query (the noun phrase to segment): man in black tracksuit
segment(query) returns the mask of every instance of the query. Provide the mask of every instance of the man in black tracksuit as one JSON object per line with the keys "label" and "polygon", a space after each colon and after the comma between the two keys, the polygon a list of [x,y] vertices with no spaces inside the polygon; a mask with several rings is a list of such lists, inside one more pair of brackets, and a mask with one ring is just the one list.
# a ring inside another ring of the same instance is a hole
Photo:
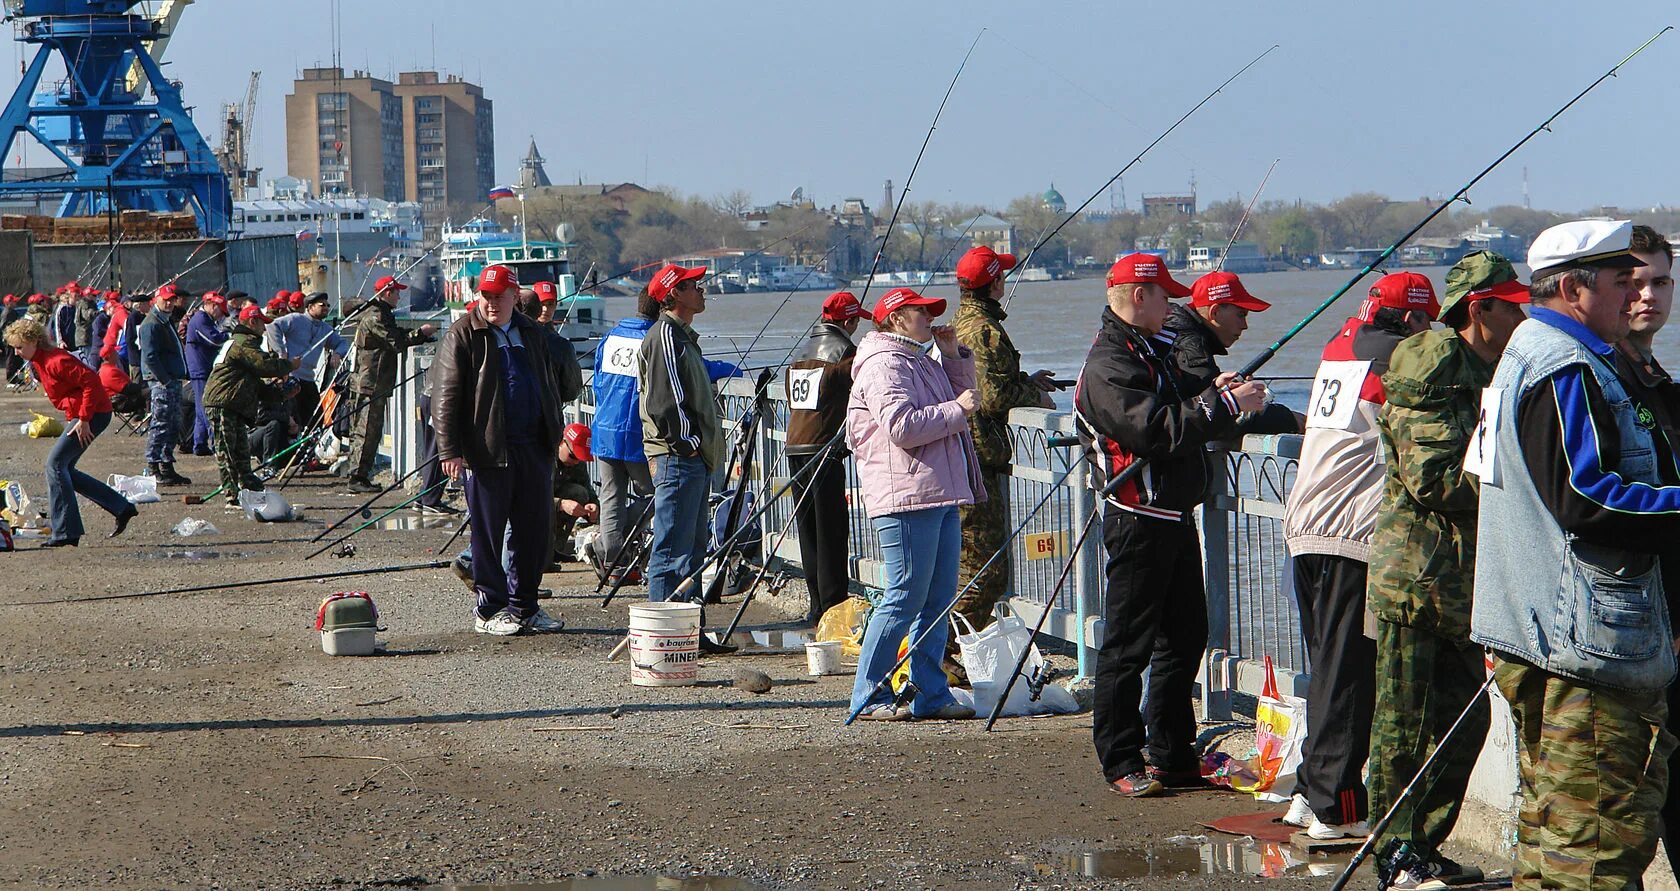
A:
{"label": "man in black tracksuit", "polygon": [[[1196,382],[1190,392],[1197,396],[1214,385],[1221,372],[1216,357],[1224,356],[1247,329],[1247,315],[1271,308],[1269,304],[1251,295],[1235,274],[1219,271],[1204,275],[1192,285],[1191,299],[1188,304],[1174,304],[1163,329],[1155,338],[1170,347],[1172,359],[1180,371]],[[1290,434],[1303,432],[1304,417],[1275,402],[1259,412],[1243,416],[1238,427],[1238,434]]]}
{"label": "man in black tracksuit", "polygon": [[[1169,296],[1187,297],[1190,291],[1170,278],[1160,257],[1138,253],[1120,259],[1109,272],[1107,301],[1100,330],[1084,365],[1075,397],[1081,440],[1103,483],[1139,460],[1149,461],[1147,469],[1114,492],[1103,505],[1103,536],[1108,555],[1105,623],[1098,660],[1093,721],[1094,744],[1107,782],[1114,791],[1133,797],[1158,795],[1166,785],[1192,785],[1201,782],[1193,746],[1196,734],[1190,692],[1207,640],[1207,614],[1198,539],[1188,513],[1204,496],[1207,478],[1205,444],[1234,434],[1240,414],[1264,407],[1264,386],[1222,374],[1215,388],[1195,395],[1196,383],[1178,370],[1164,345],[1154,339],[1170,313]],[[1151,673],[1147,715],[1139,715],[1142,671]]]}
{"label": "man in black tracksuit", "polygon": [[[843,426],[851,387],[851,365],[857,349],[852,338],[865,311],[852,293],[841,290],[824,299],[821,317],[803,348],[791,364],[786,381],[790,410],[786,451],[790,474],[797,476]],[[848,597],[849,563],[845,450],[837,443],[795,488],[797,526],[802,565],[807,583],[810,604],[804,621],[814,624],[828,608],[844,601]]]}

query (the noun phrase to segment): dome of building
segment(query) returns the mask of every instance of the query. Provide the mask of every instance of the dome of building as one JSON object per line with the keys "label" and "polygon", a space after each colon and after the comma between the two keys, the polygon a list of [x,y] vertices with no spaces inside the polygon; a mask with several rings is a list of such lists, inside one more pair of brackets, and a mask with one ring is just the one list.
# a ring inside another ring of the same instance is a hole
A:
{"label": "dome of building", "polygon": [[1065,213],[1067,209],[1067,204],[1060,192],[1055,189],[1052,183],[1050,188],[1043,194],[1042,199],[1044,206],[1048,209],[1058,214]]}

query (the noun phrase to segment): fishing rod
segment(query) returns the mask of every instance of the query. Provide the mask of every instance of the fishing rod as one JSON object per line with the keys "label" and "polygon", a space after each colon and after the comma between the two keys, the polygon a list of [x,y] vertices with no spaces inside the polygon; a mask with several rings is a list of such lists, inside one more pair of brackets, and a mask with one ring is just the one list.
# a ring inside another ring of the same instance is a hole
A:
{"label": "fishing rod", "polygon": [[382,513],[365,521],[354,529],[342,536],[329,542],[307,555],[304,559],[309,560],[342,543],[360,532],[436,490],[440,489],[449,481],[446,477],[429,487],[423,489]]}
{"label": "fishing rod", "polygon": [[1234,227],[1230,238],[1221,254],[1214,271],[1221,271],[1229,254],[1260,196],[1263,192],[1272,173],[1281,159],[1274,160],[1262,180],[1240,218]]}
{"label": "fishing rod", "polygon": [[310,539],[310,543],[317,542],[353,518],[359,515],[366,517],[372,505],[378,500],[396,489],[417,473],[439,460],[436,455],[414,467],[380,491],[325,528]]}
{"label": "fishing rod", "polygon": [[732,619],[718,638],[725,641],[733,634],[741,621],[759,586],[767,574],[771,563],[796,520],[800,510],[814,491],[818,488],[814,480],[810,480],[796,499],[787,519],[772,542],[770,548],[764,554],[757,571]]}
{"label": "fishing rod", "polygon": [[[1549,129],[1550,124],[1608,78],[1615,76],[1620,68],[1642,52],[1674,26],[1666,26],[1564,104],[1463,186],[1450,198],[1441,203],[1410,230],[1357,273],[1345,284],[1275,342],[1250,361],[1238,374],[1241,379],[1249,379],[1288,342],[1375,268],[1381,265],[1403,245],[1449,207],[1466,196],[1469,190],[1540,132]],[[1139,475],[1150,463],[1147,457],[1140,456],[1113,478],[1101,489],[1100,499],[1105,501],[1124,484]],[[1024,659],[1018,661],[1008,683],[1012,684],[1024,664]],[[1068,558],[1069,566],[1077,560],[1078,554],[1076,549]],[[1346,884],[1347,877],[1345,873],[1336,889]]]}
{"label": "fishing rod", "polygon": [[925,136],[888,223],[885,234],[872,262],[859,303],[864,303],[888,243],[896,227],[896,222],[911,190],[917,171],[948,101],[975,48],[987,30],[983,27],[969,47],[948,86]]}
{"label": "fishing rod", "polygon": [[447,566],[451,562],[443,559],[424,562],[263,579],[227,584],[215,584],[167,589],[154,591],[72,598],[4,603],[0,605],[13,607],[53,605],[131,599],[167,595],[229,590],[283,583],[304,582],[349,577],[440,568]]}
{"label": "fishing rod", "polygon": [[[1066,215],[1047,235],[1037,241],[1016,268],[1024,270],[1039,250],[1115,182],[1197,111],[1209,102],[1226,87],[1281,45],[1274,44],[1225,80],[1152,141],[1135,157],[1124,166],[1071,212]],[[1010,289],[1002,305],[1006,310],[1009,306],[1022,280],[1021,276],[1015,276]]]}
{"label": "fishing rod", "polygon": [[[621,541],[612,558],[607,564],[605,573],[598,581],[595,593],[599,593],[613,577],[614,572],[624,569],[621,563],[631,545],[633,539],[639,541],[646,523],[651,517],[654,507],[654,498],[650,496],[647,504],[631,528],[630,533],[621,537]],[[622,584],[622,574],[620,579],[602,603],[603,608],[609,604]],[[630,564],[634,565],[635,557]]]}

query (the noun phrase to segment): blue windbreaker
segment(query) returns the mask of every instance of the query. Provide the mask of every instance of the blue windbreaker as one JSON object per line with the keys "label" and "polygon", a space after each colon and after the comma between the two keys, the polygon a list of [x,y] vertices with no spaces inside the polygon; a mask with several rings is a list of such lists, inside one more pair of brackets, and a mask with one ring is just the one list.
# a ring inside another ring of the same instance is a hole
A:
{"label": "blue windbreaker", "polygon": [[[598,457],[631,462],[643,462],[647,460],[643,445],[643,433],[640,415],[636,356],[642,340],[652,325],[652,321],[633,316],[620,321],[595,349],[591,383],[595,397],[595,412],[591,424],[591,452]],[[712,381],[742,375],[740,369],[732,363],[706,360]]]}

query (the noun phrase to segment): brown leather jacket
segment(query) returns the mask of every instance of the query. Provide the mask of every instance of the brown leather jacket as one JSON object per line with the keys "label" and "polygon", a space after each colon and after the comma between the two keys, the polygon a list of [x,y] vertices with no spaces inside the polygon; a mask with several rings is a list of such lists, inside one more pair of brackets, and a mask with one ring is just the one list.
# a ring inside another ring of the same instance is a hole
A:
{"label": "brown leather jacket", "polygon": [[[508,467],[505,428],[505,395],[500,350],[483,315],[477,308],[451,325],[440,342],[430,373],[433,382],[432,417],[440,461],[463,457],[470,468]],[[544,447],[551,453],[559,441],[562,428],[560,402],[555,391],[548,340],[536,323],[515,312],[512,326],[518,331],[539,390]]]}

